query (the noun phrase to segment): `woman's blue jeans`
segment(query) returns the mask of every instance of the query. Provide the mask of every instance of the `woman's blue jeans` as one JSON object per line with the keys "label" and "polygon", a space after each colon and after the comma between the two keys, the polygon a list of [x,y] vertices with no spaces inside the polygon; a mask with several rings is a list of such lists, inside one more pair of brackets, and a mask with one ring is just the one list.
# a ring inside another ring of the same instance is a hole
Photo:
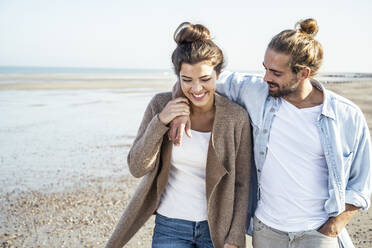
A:
{"label": "woman's blue jeans", "polygon": [[206,221],[197,222],[179,219],[169,218],[158,214],[156,215],[154,232],[152,242],[152,248],[213,248],[213,244],[211,240],[208,222]]}

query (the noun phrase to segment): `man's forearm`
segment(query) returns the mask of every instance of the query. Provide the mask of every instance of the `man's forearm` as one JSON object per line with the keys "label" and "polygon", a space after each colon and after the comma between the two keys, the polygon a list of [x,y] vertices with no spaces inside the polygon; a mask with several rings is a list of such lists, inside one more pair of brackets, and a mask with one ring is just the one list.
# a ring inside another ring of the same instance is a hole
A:
{"label": "man's forearm", "polygon": [[335,237],[339,235],[342,230],[350,220],[357,212],[359,209],[359,207],[355,207],[355,206],[350,204],[346,204],[345,207],[345,211],[338,215],[334,217],[330,217],[326,223],[320,228],[319,227],[318,231],[328,236]]}

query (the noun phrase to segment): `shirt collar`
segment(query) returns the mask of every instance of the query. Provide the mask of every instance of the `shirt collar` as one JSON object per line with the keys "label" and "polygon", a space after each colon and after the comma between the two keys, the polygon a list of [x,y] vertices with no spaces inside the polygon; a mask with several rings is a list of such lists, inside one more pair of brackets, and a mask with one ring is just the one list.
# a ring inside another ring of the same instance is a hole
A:
{"label": "shirt collar", "polygon": [[331,97],[329,91],[325,89],[325,87],[318,81],[314,79],[311,79],[311,82],[314,87],[322,91],[323,93],[323,104],[321,114],[325,116],[330,118],[335,119],[335,115],[334,110],[331,105],[330,100]]}

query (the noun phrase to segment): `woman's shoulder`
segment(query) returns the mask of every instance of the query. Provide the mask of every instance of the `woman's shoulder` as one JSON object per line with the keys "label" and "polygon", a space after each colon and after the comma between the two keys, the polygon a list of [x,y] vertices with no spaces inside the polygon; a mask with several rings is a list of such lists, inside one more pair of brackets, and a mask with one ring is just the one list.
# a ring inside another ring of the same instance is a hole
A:
{"label": "woman's shoulder", "polygon": [[162,92],[154,95],[149,104],[150,105],[154,108],[164,108],[165,105],[171,100],[172,100],[172,92]]}
{"label": "woman's shoulder", "polygon": [[240,121],[244,120],[249,119],[247,111],[241,106],[238,104],[234,102],[223,96],[216,94],[216,102],[218,107],[222,110],[225,117],[232,117],[232,118],[237,120]]}

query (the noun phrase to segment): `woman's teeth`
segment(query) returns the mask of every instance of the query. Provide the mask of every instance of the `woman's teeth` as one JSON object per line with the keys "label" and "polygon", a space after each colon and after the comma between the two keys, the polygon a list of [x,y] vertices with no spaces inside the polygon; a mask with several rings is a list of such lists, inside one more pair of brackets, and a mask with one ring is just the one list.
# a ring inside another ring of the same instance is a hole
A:
{"label": "woman's teeth", "polygon": [[196,98],[201,98],[206,94],[204,93],[200,94],[191,94]]}

